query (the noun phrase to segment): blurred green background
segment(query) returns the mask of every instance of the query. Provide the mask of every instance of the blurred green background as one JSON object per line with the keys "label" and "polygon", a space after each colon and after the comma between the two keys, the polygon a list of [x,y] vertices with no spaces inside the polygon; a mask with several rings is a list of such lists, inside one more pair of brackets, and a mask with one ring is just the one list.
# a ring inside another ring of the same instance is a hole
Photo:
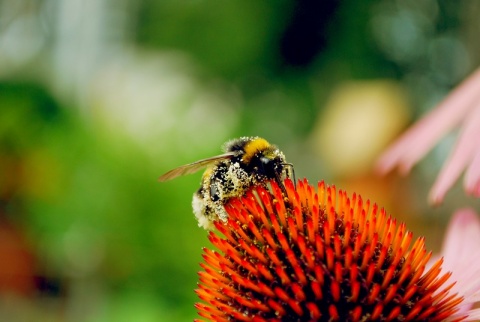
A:
{"label": "blurred green background", "polygon": [[208,246],[207,233],[198,227],[190,207],[192,193],[198,188],[200,173],[159,184],[157,177],[171,168],[220,153],[220,145],[236,136],[259,135],[278,145],[295,166],[297,178],[308,177],[313,182],[323,179],[378,202],[392,214],[409,223],[416,235],[427,235],[427,245],[438,251],[446,221],[453,210],[462,205],[479,203],[465,198],[459,186],[455,187],[442,207],[432,210],[426,203],[428,190],[454,141],[454,134],[446,138],[406,179],[393,174],[382,179],[372,174],[372,165],[379,152],[408,125],[432,107],[479,64],[480,1],[400,1],[306,0],[276,1],[66,0],[0,0],[0,321],[190,321],[195,318],[196,286],[202,247]]}

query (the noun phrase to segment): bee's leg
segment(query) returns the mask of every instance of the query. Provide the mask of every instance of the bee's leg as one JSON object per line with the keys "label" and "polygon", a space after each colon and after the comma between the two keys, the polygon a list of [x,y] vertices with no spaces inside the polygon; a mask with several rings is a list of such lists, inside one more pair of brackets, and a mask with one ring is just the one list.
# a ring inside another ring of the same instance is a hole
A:
{"label": "bee's leg", "polygon": [[275,180],[281,190],[283,195],[286,196],[287,196],[287,192],[284,184],[282,176],[276,173]]}
{"label": "bee's leg", "polygon": [[291,170],[287,171],[287,176],[290,177],[288,178],[293,177],[293,182],[296,188],[296,181],[295,170],[292,163],[285,163],[284,165],[288,167]]}

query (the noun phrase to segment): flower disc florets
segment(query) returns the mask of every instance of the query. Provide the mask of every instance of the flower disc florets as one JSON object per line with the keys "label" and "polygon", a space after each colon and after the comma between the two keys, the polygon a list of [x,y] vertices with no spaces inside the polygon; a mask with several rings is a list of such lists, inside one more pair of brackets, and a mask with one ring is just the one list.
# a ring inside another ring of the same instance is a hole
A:
{"label": "flower disc florets", "polygon": [[244,197],[231,199],[225,207],[229,217],[226,223],[216,221],[215,225],[220,233],[210,232],[209,239],[219,251],[204,249],[204,259],[197,294],[204,303],[196,304],[199,314],[206,319],[215,321],[442,321],[452,317],[463,298],[448,293],[451,286],[444,285],[451,274],[441,274],[442,260],[437,261],[427,272],[425,267],[432,254],[425,249],[424,238],[418,238],[412,245],[412,233],[386,214],[384,210],[354,194],[350,196],[320,182],[316,190],[306,180],[298,182],[296,187],[288,178],[281,189],[274,181],[269,182],[268,187],[258,186],[251,188]]}

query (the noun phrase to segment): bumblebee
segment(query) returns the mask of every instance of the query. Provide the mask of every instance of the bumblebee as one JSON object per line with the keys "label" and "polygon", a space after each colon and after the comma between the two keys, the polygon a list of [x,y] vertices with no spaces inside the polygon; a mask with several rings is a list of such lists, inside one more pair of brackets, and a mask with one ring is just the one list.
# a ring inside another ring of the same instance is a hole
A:
{"label": "bumblebee", "polygon": [[206,229],[213,229],[213,222],[219,219],[225,222],[227,218],[227,214],[224,208],[225,203],[231,198],[242,196],[251,187],[257,185],[266,185],[267,180],[274,180],[283,188],[282,180],[293,175],[293,165],[286,162],[284,154],[274,145],[259,137],[242,137],[226,142],[223,147],[223,154],[198,161],[178,167],[162,175],[158,181],[166,181],[184,175],[196,172],[203,168],[207,168],[202,177],[200,189],[194,193],[192,204],[194,213],[200,226]]}

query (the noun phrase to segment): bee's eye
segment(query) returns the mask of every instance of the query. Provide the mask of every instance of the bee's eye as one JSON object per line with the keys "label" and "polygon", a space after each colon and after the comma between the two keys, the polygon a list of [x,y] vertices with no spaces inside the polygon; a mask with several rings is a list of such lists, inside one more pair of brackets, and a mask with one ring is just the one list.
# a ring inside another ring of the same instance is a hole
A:
{"label": "bee's eye", "polygon": [[261,157],[260,159],[262,163],[266,165],[267,164],[271,162],[272,160],[266,157]]}

